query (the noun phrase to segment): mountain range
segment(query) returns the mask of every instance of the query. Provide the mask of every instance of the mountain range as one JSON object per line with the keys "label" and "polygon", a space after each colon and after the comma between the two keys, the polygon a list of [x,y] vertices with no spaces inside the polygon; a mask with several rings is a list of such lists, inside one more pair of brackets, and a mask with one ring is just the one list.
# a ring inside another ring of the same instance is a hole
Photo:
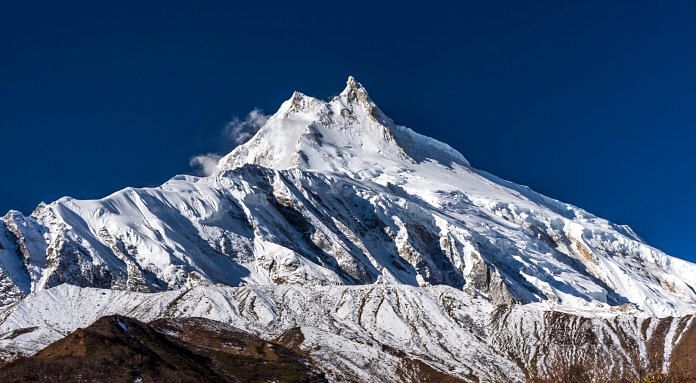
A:
{"label": "mountain range", "polygon": [[[0,221],[0,356],[8,363],[3,369],[19,374],[48,357],[59,344],[87,348],[76,337],[117,331],[119,320],[131,323],[150,344],[176,343],[181,351],[175,364],[125,364],[117,381],[148,380],[195,365],[201,381],[244,381],[215,360],[235,361],[239,354],[211,357],[210,351],[162,329],[185,326],[188,333],[214,328],[231,338],[282,350],[299,375],[265,378],[283,381],[313,380],[383,382],[422,381],[506,382],[543,381],[632,381],[656,374],[687,381],[695,360],[696,265],[668,255],[644,242],[633,230],[475,168],[455,148],[395,123],[374,103],[363,86],[350,76],[343,92],[326,102],[295,91],[250,139],[219,160],[213,175],[202,177],[179,175],[156,188],[126,188],[99,200],[77,200],[67,197],[39,206],[29,216],[11,210]],[[146,351],[169,361],[173,350],[154,345]]]}

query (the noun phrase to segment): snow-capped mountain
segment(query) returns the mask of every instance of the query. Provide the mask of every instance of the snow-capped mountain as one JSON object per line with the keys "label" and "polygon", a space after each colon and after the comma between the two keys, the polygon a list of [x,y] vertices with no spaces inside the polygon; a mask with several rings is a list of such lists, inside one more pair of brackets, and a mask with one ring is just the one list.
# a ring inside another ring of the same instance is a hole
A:
{"label": "snow-capped mountain", "polygon": [[[0,220],[0,333],[0,348],[28,354],[74,329],[97,319],[94,314],[130,314],[143,320],[168,316],[202,316],[225,321],[269,339],[300,326],[307,349],[320,346],[332,351],[311,354],[339,381],[343,368],[355,377],[375,357],[393,358],[397,364],[408,358],[468,380],[506,377],[515,382],[529,376],[522,366],[544,364],[537,350],[546,343],[550,313],[563,313],[562,325],[587,330],[617,347],[612,369],[634,371],[648,362],[648,344],[659,336],[665,369],[672,349],[691,328],[691,314],[696,312],[696,266],[649,246],[627,226],[618,225],[472,167],[464,157],[452,147],[392,122],[369,97],[365,88],[350,77],[343,92],[327,102],[295,92],[251,139],[221,159],[213,177],[177,176],[158,188],[126,188],[100,200],[83,201],[66,198],[39,206],[29,217],[12,210]],[[39,308],[63,301],[75,304],[75,295],[86,299],[60,319],[45,318]],[[341,355],[331,336],[340,335],[352,349]],[[104,289],[118,301],[96,308]],[[640,348],[634,359],[624,341],[624,336]],[[438,334],[437,343],[424,342],[426,329]],[[31,327],[41,329],[9,338],[14,330]],[[372,310],[366,325],[361,318],[366,309]],[[680,317],[666,321],[647,317]],[[496,372],[485,366],[497,362]]]}

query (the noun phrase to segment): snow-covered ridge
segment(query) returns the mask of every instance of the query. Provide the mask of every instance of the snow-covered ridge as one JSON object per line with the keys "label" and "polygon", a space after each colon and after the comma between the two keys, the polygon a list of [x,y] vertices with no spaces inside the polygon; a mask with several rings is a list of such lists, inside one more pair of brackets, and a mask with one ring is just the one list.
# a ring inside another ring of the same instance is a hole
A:
{"label": "snow-covered ridge", "polygon": [[570,362],[585,357],[605,373],[603,381],[619,381],[619,377],[631,377],[641,371],[667,370],[673,353],[693,329],[693,317],[655,319],[620,315],[604,318],[560,314],[529,305],[495,306],[485,299],[448,286],[417,287],[401,285],[326,286],[316,287],[289,286],[199,287],[187,290],[149,294],[61,285],[32,295],[10,309],[0,313],[0,357],[30,354],[80,327],[85,327],[103,316],[117,314],[148,321],[163,318],[201,317],[220,321],[270,340],[278,339],[289,332],[301,334],[299,347],[334,381],[392,382],[423,381],[417,378],[408,380],[394,372],[402,370],[409,360],[421,360],[435,369],[468,382],[524,382],[530,369],[542,372],[562,360]]}
{"label": "snow-covered ridge", "polygon": [[276,169],[300,168],[305,170],[346,172],[353,175],[391,167],[400,168],[427,160],[434,160],[446,165],[457,164],[468,167],[468,161],[458,152],[448,145],[397,125],[378,108],[368,95],[364,87],[349,76],[346,87],[339,95],[327,102],[296,92],[286,101],[251,140],[221,159],[219,167],[223,171],[247,164],[254,164]]}
{"label": "snow-covered ridge", "polygon": [[0,307],[16,303],[28,294],[63,284],[147,292],[174,290],[203,285],[368,285],[377,284],[418,286],[447,285],[495,304],[532,303],[557,310],[606,316],[629,312],[637,315],[678,316],[696,311],[696,265],[670,256],[644,243],[632,230],[611,223],[578,208],[544,196],[471,167],[460,153],[443,143],[396,124],[376,106],[363,86],[350,77],[344,91],[332,100],[323,101],[295,92],[251,139],[220,160],[218,174],[208,177],[177,176],[158,188],[126,188],[100,200],[83,201],[66,198],[38,207],[28,218],[12,210],[0,220]]}

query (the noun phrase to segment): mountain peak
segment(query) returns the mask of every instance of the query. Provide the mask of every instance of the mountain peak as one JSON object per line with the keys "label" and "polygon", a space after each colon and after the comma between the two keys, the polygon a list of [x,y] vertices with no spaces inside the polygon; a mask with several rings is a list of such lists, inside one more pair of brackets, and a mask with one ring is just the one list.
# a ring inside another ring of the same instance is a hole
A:
{"label": "mountain peak", "polygon": [[[599,369],[583,376],[599,381],[635,381],[643,371],[688,371],[696,335],[696,265],[667,255],[643,242],[632,230],[471,167],[456,149],[390,121],[368,97],[364,87],[349,76],[345,91],[328,101],[294,92],[248,141],[220,160],[214,177],[176,177],[157,188],[126,188],[99,200],[78,200],[68,197],[38,207],[29,217],[13,210],[0,219],[0,359],[31,354],[78,327],[85,327],[28,362],[0,362],[2,381],[28,381],[56,371],[79,372],[83,381],[173,379],[204,381],[283,380],[312,380],[306,367],[315,362],[333,379],[383,383],[450,379],[431,371],[448,371],[456,381],[556,381],[570,371],[556,369],[561,364],[584,374],[586,365]],[[149,320],[162,317],[203,317],[221,320],[216,324],[197,319],[146,324],[120,316],[109,317],[85,329],[99,317],[112,314],[127,315]],[[222,375],[245,364],[283,373],[265,377],[252,367],[243,377]],[[116,358],[131,363],[116,369],[90,370]],[[225,326],[230,322],[251,333],[276,341],[271,344]],[[33,376],[14,378],[9,369]],[[549,378],[531,373],[551,369]]]}
{"label": "mountain peak", "polygon": [[445,144],[396,124],[371,100],[364,86],[349,75],[345,89],[337,96],[327,102],[296,91],[266,123],[251,140],[237,148],[221,160],[219,170],[225,171],[247,164],[254,164],[276,169],[295,168],[356,173],[368,170],[376,172],[387,164],[393,165],[390,169],[405,169],[414,164],[432,160],[448,167],[453,163],[468,166],[466,159],[457,151]]}
{"label": "mountain peak", "polygon": [[342,92],[341,93],[342,96],[347,97],[350,95],[354,95],[359,91],[366,93],[365,89],[364,88],[361,83],[357,82],[355,78],[354,77],[349,75],[346,81],[346,86]]}
{"label": "mountain peak", "polygon": [[291,112],[306,111],[313,102],[317,102],[320,101],[312,97],[306,95],[298,91],[294,91],[290,98],[284,103],[279,112],[284,109]]}
{"label": "mountain peak", "polygon": [[368,107],[369,110],[373,109],[376,107],[370,98],[367,91],[361,83],[357,82],[353,76],[348,76],[344,90],[340,93],[339,97],[346,101],[349,104],[356,102]]}

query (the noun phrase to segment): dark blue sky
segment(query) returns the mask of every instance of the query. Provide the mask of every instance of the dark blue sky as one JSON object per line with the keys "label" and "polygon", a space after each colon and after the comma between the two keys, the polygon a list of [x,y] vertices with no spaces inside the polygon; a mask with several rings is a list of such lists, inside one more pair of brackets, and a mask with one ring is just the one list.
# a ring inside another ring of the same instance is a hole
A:
{"label": "dark blue sky", "polygon": [[417,5],[322,1],[255,2],[243,5],[232,2],[141,2],[84,2],[23,2],[5,3],[0,14],[0,135],[1,151],[0,212],[13,208],[29,213],[37,203],[67,196],[96,199],[124,186],[154,186],[179,173],[192,172],[187,163],[194,154],[224,150],[219,134],[226,122],[257,107],[271,113],[295,90],[326,98],[340,91],[348,74],[357,76],[385,112],[400,123],[457,147],[475,166],[632,227],[650,243],[674,255],[696,261],[696,202],[694,123],[696,119],[696,6],[676,1],[664,2],[550,1],[470,2],[458,5],[430,1]]}

